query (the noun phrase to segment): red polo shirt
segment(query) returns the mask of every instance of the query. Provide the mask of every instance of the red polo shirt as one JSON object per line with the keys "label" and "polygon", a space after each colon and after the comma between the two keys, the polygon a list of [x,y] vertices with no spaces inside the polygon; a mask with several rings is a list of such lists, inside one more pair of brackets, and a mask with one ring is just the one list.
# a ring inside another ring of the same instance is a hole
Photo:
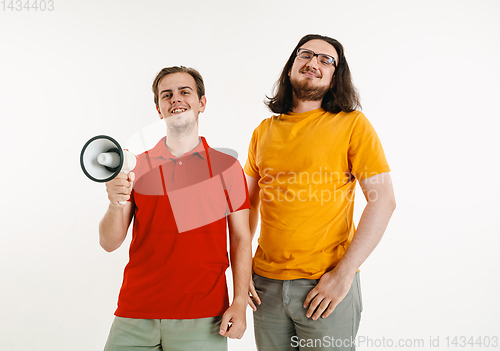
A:
{"label": "red polo shirt", "polygon": [[228,213],[250,208],[247,186],[242,168],[237,159],[210,148],[202,137],[199,145],[192,151],[178,158],[171,154],[165,144],[165,138],[161,139],[154,148],[138,156],[137,165],[134,171],[136,177],[131,198],[134,208],[133,236],[130,247],[129,262],[125,268],[123,282],[115,315],[119,317],[149,319],[188,319],[221,316],[229,305],[225,272],[228,266],[226,217]]}

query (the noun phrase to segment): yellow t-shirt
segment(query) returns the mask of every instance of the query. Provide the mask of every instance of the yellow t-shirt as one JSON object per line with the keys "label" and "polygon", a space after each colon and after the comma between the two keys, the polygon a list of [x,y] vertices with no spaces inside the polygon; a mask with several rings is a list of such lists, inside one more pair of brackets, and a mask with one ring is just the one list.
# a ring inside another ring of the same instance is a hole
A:
{"label": "yellow t-shirt", "polygon": [[255,129],[250,143],[247,161],[244,168],[246,174],[259,180],[261,207],[261,231],[253,264],[254,272],[268,278],[284,280],[303,278],[318,279],[337,264],[345,252],[355,233],[353,218],[354,195],[356,180],[362,180],[378,174],[390,171],[381,143],[375,131],[365,116],[360,111],[332,114],[320,108],[306,113],[291,113],[266,119]]}

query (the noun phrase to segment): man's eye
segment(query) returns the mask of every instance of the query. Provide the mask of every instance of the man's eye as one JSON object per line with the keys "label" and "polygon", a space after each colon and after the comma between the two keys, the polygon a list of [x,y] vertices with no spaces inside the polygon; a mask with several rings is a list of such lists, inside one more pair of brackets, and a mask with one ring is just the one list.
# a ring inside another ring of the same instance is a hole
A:
{"label": "man's eye", "polygon": [[163,95],[163,98],[170,98],[171,96],[171,94],[167,94]]}
{"label": "man's eye", "polygon": [[320,62],[323,64],[328,66],[333,64],[333,60],[331,58],[327,57],[320,57]]}
{"label": "man's eye", "polygon": [[188,95],[189,93],[189,91],[183,91],[182,94]]}

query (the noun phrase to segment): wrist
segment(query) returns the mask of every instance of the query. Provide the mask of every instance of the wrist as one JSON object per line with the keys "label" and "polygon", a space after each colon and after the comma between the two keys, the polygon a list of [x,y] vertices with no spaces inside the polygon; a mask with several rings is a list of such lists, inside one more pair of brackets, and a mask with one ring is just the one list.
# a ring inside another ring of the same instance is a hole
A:
{"label": "wrist", "polygon": [[349,278],[354,277],[358,269],[358,267],[353,265],[350,265],[345,262],[342,262],[342,259],[333,270],[327,273],[329,273],[338,275],[341,277],[345,278]]}
{"label": "wrist", "polygon": [[235,296],[233,299],[232,305],[244,305],[246,307],[247,302],[246,295],[244,296]]}
{"label": "wrist", "polygon": [[119,202],[114,201],[110,201],[108,208],[108,212],[109,211],[113,213],[121,213],[123,209],[125,206],[118,203]]}

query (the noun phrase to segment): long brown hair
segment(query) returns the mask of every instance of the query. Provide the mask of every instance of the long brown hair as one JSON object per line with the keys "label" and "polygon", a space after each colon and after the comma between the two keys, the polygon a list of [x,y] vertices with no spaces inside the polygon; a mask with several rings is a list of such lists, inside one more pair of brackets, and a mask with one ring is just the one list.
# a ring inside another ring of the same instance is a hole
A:
{"label": "long brown hair", "polygon": [[332,45],[340,58],[332,78],[332,86],[323,97],[322,104],[323,109],[332,113],[337,113],[341,111],[348,112],[352,112],[357,108],[361,108],[359,97],[355,88],[352,82],[351,74],[344,53],[343,45],[335,39],[325,36],[314,34],[310,34],[303,37],[296,46],[289,58],[278,81],[274,85],[274,96],[270,97],[266,95],[267,101],[264,102],[272,112],[279,114],[286,114],[292,111],[293,105],[293,92],[291,83],[288,74],[296,57],[297,51],[304,44],[311,40],[317,39],[322,40]]}

